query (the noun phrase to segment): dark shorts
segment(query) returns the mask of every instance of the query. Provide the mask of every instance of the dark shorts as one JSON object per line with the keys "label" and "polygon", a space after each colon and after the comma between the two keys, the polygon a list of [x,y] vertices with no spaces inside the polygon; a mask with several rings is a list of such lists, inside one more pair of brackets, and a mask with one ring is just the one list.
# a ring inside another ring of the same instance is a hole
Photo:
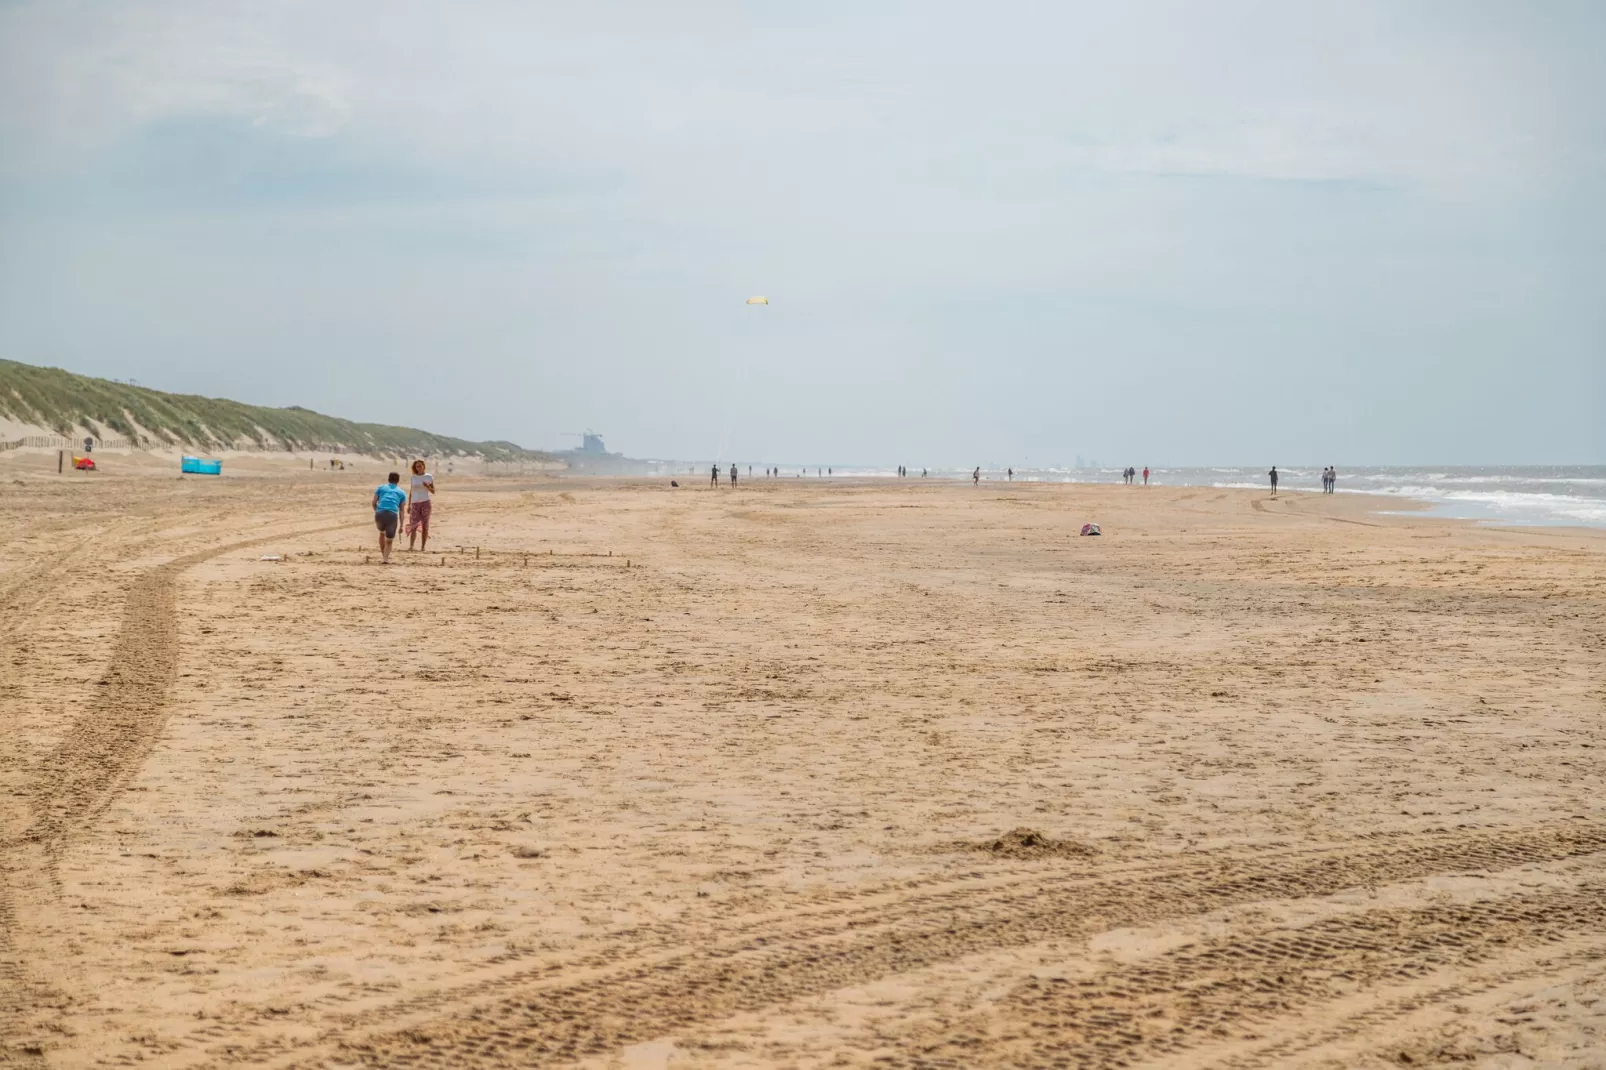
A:
{"label": "dark shorts", "polygon": [[378,530],[387,538],[396,538],[400,519],[398,512],[388,511],[375,511],[375,523]]}

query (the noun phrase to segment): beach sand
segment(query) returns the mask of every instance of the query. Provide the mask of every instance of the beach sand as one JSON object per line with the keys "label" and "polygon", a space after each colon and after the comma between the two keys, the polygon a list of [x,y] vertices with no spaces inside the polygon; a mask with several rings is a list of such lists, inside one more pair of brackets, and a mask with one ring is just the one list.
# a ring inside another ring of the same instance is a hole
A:
{"label": "beach sand", "polygon": [[1571,530],[1519,531],[1379,512],[1397,500],[1187,488],[753,478],[738,490],[623,480],[441,478],[433,543],[382,569],[366,507],[375,474],[244,464],[211,481],[128,460],[94,475],[54,475],[54,456],[14,454],[0,482],[0,1052],[6,1065],[211,1067],[1308,1066],[1601,1066],[1606,1043],[1606,534]]}

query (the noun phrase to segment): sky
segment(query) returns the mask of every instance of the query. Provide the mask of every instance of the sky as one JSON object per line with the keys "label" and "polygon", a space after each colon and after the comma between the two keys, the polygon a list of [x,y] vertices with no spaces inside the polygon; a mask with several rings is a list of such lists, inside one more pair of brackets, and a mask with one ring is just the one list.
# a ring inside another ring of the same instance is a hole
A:
{"label": "sky", "polygon": [[0,0],[0,356],[169,389],[558,449],[589,427],[629,456],[833,464],[1058,466],[1081,456],[1117,465],[1606,463],[1606,52],[1606,6],[1592,0],[1263,2],[646,2]]}

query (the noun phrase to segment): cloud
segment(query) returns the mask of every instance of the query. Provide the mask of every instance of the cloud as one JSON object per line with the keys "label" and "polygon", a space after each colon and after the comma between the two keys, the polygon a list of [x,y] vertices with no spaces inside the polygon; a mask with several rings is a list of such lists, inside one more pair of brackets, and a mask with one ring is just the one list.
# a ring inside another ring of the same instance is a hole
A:
{"label": "cloud", "polygon": [[[447,430],[531,438],[587,419],[635,429],[609,441],[648,453],[689,449],[726,394],[765,434],[872,450],[877,407],[896,414],[905,440],[980,442],[1065,439],[1068,453],[1111,453],[1095,440],[1170,441],[1204,451],[1257,433],[1296,441],[1311,421],[1282,418],[1265,385],[1319,366],[1428,384],[1454,359],[1465,381],[1500,383],[1509,354],[1542,337],[1527,373],[1574,384],[1598,382],[1602,323],[1583,282],[1602,271],[1606,7],[1585,3],[961,3],[944,0],[795,4],[606,2],[579,4],[189,0],[20,0],[0,7],[0,342],[25,360],[31,351],[189,389],[148,364],[252,397],[299,371],[331,392],[324,406],[419,403],[374,366],[455,369],[429,404],[460,422]],[[1445,439],[1452,416],[1435,415],[1430,427],[1369,429],[1378,451]],[[768,292],[776,336],[756,336],[720,302]],[[1536,441],[1600,441],[1536,414],[1510,425]],[[1580,425],[1598,414],[1600,392],[1569,389],[1563,402]],[[528,400],[475,390],[484,381],[529,387]],[[1345,413],[1373,406],[1358,384],[1341,396]],[[1141,404],[1120,369],[1147,368]],[[214,353],[252,354],[219,371]]]}
{"label": "cloud", "polygon": [[816,5],[806,17],[718,2],[677,6],[673,18],[658,4],[595,4],[568,10],[521,4],[342,3],[66,2],[12,4],[0,11],[4,88],[0,116],[14,146],[5,155],[42,165],[170,120],[230,117],[290,136],[329,137],[343,131],[389,143],[397,153],[461,157],[466,166],[517,166],[559,151],[613,162],[780,143],[919,156],[940,145],[945,127],[970,143],[1028,152],[1047,166],[1274,178],[1457,181],[1494,174],[1528,177],[1548,167],[1599,166],[1598,154],[1572,155],[1581,133],[1600,134],[1601,110],[1584,96],[1599,85],[1563,26],[1459,4],[1456,20],[1414,20],[1388,4],[1307,9],[1241,4],[1068,5],[1001,4],[982,15],[969,5]]}

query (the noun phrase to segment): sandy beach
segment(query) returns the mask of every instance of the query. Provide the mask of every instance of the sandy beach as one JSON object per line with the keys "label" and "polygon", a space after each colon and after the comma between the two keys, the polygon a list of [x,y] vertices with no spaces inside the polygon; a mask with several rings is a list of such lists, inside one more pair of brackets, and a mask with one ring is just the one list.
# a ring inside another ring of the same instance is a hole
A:
{"label": "sandy beach", "polygon": [[16,453],[0,486],[0,1063],[33,1067],[1138,1067],[1602,1066],[1606,1029],[1606,532],[1504,529],[1382,512],[1398,500],[1200,488],[753,478],[736,490],[656,481],[440,477],[432,543],[380,568],[366,501],[380,469],[311,472],[265,461],[208,481],[133,460],[57,477],[53,455]]}

